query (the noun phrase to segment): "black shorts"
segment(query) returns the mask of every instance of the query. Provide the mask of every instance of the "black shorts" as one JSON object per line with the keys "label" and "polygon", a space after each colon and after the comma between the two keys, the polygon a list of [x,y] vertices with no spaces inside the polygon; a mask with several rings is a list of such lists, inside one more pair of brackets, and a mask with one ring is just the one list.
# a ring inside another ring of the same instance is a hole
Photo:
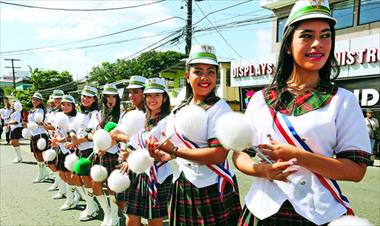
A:
{"label": "black shorts", "polygon": [[19,139],[22,138],[22,133],[23,127],[18,127],[16,128],[10,132],[10,138],[11,140],[15,139]]}

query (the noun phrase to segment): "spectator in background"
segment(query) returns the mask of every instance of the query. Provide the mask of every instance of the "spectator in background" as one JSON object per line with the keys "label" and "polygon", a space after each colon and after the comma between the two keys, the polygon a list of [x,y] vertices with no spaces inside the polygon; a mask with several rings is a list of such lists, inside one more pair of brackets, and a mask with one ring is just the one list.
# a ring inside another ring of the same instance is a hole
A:
{"label": "spectator in background", "polygon": [[373,117],[374,113],[372,109],[368,108],[366,111],[366,117],[365,119],[369,136],[370,137],[371,149],[373,154],[376,154],[374,148],[376,141],[378,138],[376,131],[379,127],[379,123],[377,119]]}
{"label": "spectator in background", "polygon": [[10,131],[8,123],[9,123],[11,114],[12,114],[13,110],[8,97],[4,97],[3,101],[4,105],[4,110],[2,115],[2,119],[4,120],[3,126],[4,124],[4,130],[6,138],[7,144],[11,143],[10,142]]}

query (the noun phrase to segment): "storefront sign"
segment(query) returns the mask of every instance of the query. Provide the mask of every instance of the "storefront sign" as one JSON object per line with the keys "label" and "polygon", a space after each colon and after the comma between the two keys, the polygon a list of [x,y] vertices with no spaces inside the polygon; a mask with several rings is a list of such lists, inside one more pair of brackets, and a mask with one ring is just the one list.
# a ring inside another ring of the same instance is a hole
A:
{"label": "storefront sign", "polygon": [[351,65],[352,65],[356,63],[362,64],[367,63],[374,63],[380,61],[380,53],[379,48],[363,48],[365,49],[361,49],[354,51],[347,51],[337,52],[336,51],[335,56],[340,66]]}
{"label": "storefront sign", "polygon": [[274,73],[274,64],[272,63],[262,63],[257,65],[250,64],[252,65],[240,66],[236,67],[232,69],[232,77],[235,78],[243,77],[254,76],[270,75]]}

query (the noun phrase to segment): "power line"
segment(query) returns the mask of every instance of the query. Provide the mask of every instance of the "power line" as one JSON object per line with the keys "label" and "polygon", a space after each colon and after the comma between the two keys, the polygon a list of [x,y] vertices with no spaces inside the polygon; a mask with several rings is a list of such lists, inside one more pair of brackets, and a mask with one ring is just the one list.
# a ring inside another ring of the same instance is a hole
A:
{"label": "power line", "polygon": [[8,51],[0,52],[0,54],[5,54],[22,52],[29,51],[39,50],[41,49],[55,47],[72,44],[84,42],[106,37],[115,35],[131,31],[139,29],[145,27],[160,23],[173,19],[180,19],[184,20],[183,18],[176,16],[172,17],[171,17],[157,21],[139,26],[123,30],[116,32],[111,33],[90,38],[80,40],[76,41],[58,44],[49,46],[33,48],[18,50]]}
{"label": "power line", "polygon": [[89,12],[94,11],[104,11],[119,10],[135,8],[141,7],[149,5],[155,4],[166,1],[167,0],[161,0],[153,2],[143,4],[130,6],[120,7],[106,8],[86,9],[65,8],[57,8],[49,7],[35,6],[22,4],[6,2],[4,1],[0,1],[0,3],[14,6],[30,8],[37,9],[49,10],[66,11],[85,11]]}
{"label": "power line", "polygon": [[[49,52],[68,51],[81,49],[85,49],[98,47],[111,45],[123,43],[136,40],[140,40],[159,36],[163,34],[169,33],[168,30],[167,32],[163,32],[158,34],[148,36],[138,37],[127,39],[116,41],[104,43],[95,44],[91,45],[75,47],[62,49],[43,49],[38,51],[38,53],[44,52],[51,53]],[[35,54],[37,53],[33,51],[31,52],[24,52],[16,54],[17,55],[24,55]],[[176,29],[175,31],[179,32],[183,30],[182,28],[180,29]],[[174,31],[170,31],[171,33]]]}

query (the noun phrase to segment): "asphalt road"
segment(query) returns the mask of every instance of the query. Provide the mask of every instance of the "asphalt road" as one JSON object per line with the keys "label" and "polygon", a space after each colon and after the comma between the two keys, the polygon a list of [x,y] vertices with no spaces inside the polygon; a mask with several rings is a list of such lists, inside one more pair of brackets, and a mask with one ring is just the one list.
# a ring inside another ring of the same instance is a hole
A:
{"label": "asphalt road", "polygon": [[[3,226],[23,225],[27,226],[44,225],[54,225],[65,226],[78,225],[82,226],[91,225],[100,225],[101,220],[97,219],[86,222],[80,222],[78,219],[80,211],[85,208],[85,203],[82,201],[77,209],[66,211],[60,211],[59,208],[63,204],[65,200],[54,200],[50,198],[56,193],[46,191],[52,183],[44,183],[32,184],[32,180],[35,178],[37,169],[36,163],[32,155],[29,150],[29,145],[27,145],[27,141],[23,141],[22,154],[25,162],[18,164],[11,163],[14,157],[13,149],[8,145],[4,145],[4,140],[0,146],[0,176],[1,181],[0,194],[0,225]],[[368,219],[376,225],[380,225],[380,167],[368,167],[367,173],[365,177],[360,183],[344,182],[339,183],[343,191],[349,198],[357,215]],[[241,195],[241,201],[243,202],[244,197],[252,181],[250,177],[237,173]]]}

